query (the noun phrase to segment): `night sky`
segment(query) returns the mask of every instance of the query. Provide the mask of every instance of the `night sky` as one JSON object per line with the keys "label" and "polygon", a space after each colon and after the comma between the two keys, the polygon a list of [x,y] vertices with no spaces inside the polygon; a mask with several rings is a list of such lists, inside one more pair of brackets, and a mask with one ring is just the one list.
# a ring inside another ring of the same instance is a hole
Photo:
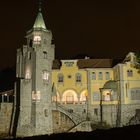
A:
{"label": "night sky", "polygon": [[[55,42],[56,47],[55,51],[57,59],[70,59],[80,54],[86,54],[93,57],[98,58],[124,58],[126,54],[130,51],[136,51],[140,50],[140,0],[76,0],[44,0],[43,5],[43,15],[48,29],[51,29]],[[32,28],[35,20],[38,9],[38,0],[1,0],[0,7],[0,69],[13,66],[15,65],[16,51],[17,48],[22,47],[23,44],[26,44],[25,36],[27,31]]]}

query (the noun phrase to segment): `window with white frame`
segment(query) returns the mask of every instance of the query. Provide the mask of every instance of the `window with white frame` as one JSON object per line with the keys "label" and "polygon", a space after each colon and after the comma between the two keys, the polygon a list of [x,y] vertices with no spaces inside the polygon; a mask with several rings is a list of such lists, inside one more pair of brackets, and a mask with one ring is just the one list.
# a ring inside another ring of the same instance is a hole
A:
{"label": "window with white frame", "polygon": [[102,72],[99,72],[98,75],[98,80],[103,80],[103,76]]}
{"label": "window with white frame", "polygon": [[105,73],[106,80],[110,80],[110,73],[108,72]]}
{"label": "window with white frame", "polygon": [[96,80],[96,73],[94,72],[92,72],[92,80]]}
{"label": "window with white frame", "polygon": [[132,77],[133,76],[133,72],[130,68],[128,71],[127,69],[127,75],[128,77]]}

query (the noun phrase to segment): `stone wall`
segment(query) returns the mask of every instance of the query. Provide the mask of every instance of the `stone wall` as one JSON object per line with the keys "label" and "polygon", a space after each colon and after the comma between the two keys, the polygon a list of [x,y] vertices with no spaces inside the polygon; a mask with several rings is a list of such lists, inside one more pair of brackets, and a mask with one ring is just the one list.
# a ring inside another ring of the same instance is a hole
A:
{"label": "stone wall", "polygon": [[74,124],[72,120],[66,115],[61,112],[57,111],[58,110],[53,110],[53,114],[52,112],[53,118],[53,133],[59,133],[66,132],[74,126]]}
{"label": "stone wall", "polygon": [[11,117],[12,115],[13,103],[0,103],[0,135],[4,135],[2,134],[7,135],[8,135],[10,130]]}

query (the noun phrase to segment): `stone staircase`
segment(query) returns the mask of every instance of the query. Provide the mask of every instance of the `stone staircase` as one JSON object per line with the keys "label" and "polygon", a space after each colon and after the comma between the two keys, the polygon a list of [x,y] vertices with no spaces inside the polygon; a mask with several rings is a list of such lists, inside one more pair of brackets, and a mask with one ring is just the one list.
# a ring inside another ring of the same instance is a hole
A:
{"label": "stone staircase", "polygon": [[66,106],[59,103],[56,104],[52,107],[54,108],[52,109],[57,110],[61,112],[67,116],[69,118],[70,118],[75,125],[75,126],[82,122],[86,120],[84,117],[82,117],[78,114],[74,112],[69,112],[69,110]]}

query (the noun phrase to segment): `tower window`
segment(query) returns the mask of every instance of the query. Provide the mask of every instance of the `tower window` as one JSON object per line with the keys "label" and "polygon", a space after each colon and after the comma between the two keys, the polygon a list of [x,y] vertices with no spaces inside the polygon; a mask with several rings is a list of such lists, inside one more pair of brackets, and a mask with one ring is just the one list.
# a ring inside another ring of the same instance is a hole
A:
{"label": "tower window", "polygon": [[81,82],[81,75],[82,74],[78,73],[76,75],[76,82]]}
{"label": "tower window", "polygon": [[36,91],[32,91],[32,100],[34,101],[38,101],[39,102],[41,98],[41,96],[40,91],[34,92]]}
{"label": "tower window", "polygon": [[44,59],[47,59],[47,52],[45,51],[43,51],[43,55]]}
{"label": "tower window", "polygon": [[49,74],[47,70],[43,70],[43,80],[48,81],[49,79]]}
{"label": "tower window", "polygon": [[32,79],[31,78],[31,74],[28,70],[25,75],[25,79],[28,80]]}
{"label": "tower window", "polygon": [[34,37],[34,43],[36,44],[40,44],[41,42],[41,37],[37,35],[35,36]]}

